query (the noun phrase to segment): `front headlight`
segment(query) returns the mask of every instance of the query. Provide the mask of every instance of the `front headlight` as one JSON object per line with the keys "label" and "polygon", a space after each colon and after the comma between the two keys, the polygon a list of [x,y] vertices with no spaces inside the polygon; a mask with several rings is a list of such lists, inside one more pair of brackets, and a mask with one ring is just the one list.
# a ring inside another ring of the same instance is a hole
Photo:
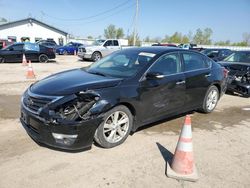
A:
{"label": "front headlight", "polygon": [[94,51],[90,48],[86,48],[86,53],[92,53]]}

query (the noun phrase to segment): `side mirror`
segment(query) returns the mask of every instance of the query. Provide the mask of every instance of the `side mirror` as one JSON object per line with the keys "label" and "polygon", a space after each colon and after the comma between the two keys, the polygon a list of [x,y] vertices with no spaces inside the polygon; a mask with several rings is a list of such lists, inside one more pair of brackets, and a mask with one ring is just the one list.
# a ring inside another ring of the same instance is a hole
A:
{"label": "side mirror", "polygon": [[150,80],[161,79],[165,77],[163,73],[155,72],[148,72],[146,75],[146,79]]}

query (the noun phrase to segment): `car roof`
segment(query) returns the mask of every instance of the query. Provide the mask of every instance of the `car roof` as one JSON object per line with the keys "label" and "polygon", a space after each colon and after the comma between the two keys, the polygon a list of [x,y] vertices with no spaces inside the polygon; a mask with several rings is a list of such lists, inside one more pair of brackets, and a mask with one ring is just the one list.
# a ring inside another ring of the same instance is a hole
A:
{"label": "car roof", "polygon": [[207,48],[205,49],[203,50],[229,50],[231,49],[223,48]]}
{"label": "car roof", "polygon": [[177,51],[186,51],[188,50],[174,47],[158,46],[152,46],[148,47],[137,47],[125,48],[124,50],[128,51],[141,52],[145,52],[157,54],[164,53],[172,52]]}

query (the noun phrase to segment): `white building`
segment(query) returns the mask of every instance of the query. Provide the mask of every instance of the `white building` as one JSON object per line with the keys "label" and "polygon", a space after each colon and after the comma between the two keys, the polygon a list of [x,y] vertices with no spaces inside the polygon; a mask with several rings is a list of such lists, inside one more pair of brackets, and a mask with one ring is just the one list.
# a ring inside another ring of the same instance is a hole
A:
{"label": "white building", "polygon": [[61,44],[62,45],[67,43],[67,39],[68,33],[65,32],[52,26],[46,24],[33,18],[26,18],[28,19],[24,19],[16,21],[10,22],[0,25],[0,39],[6,39],[10,40],[14,42],[21,42],[26,41],[35,42],[42,39],[46,40],[47,39],[53,39],[57,44]]}

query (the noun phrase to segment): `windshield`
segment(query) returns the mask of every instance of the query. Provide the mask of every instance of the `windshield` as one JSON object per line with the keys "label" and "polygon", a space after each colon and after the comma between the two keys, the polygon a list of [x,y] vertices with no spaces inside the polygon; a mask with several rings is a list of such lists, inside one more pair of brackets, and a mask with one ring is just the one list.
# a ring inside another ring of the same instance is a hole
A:
{"label": "windshield", "polygon": [[107,76],[123,78],[130,77],[134,75],[145,66],[150,62],[150,61],[156,54],[144,52],[120,51],[121,52],[114,53],[110,55],[91,65],[87,70],[87,72],[91,73],[96,74]]}
{"label": "windshield", "polygon": [[206,55],[211,54],[211,52],[215,52],[214,51],[218,52],[218,51],[211,49],[207,49],[203,50],[200,52]]}
{"label": "windshield", "polygon": [[64,46],[74,46],[74,44],[70,42],[71,43],[68,43]]}
{"label": "windshield", "polygon": [[235,52],[226,58],[225,57],[224,61],[233,62],[237,62],[250,63],[250,51],[242,52],[244,51],[238,51],[240,52]]}
{"label": "windshield", "polygon": [[5,50],[12,46],[14,44],[9,44],[11,45],[8,45],[1,49],[1,50]]}
{"label": "windshield", "polygon": [[97,46],[103,45],[102,44],[106,41],[101,39],[99,40],[95,40],[92,44],[92,45]]}

